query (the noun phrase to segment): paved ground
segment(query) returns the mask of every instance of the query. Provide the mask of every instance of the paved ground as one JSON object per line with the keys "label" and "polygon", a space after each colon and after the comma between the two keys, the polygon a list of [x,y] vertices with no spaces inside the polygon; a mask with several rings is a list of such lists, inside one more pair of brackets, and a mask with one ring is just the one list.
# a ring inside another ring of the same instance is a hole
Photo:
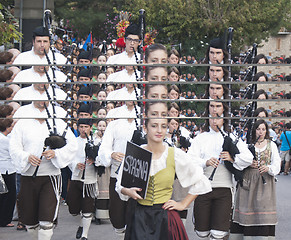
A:
{"label": "paved ground", "polygon": [[[277,191],[277,195],[278,203],[277,203],[279,223],[276,229],[276,240],[284,240],[291,239],[290,235],[291,217],[291,193],[290,189],[291,185],[291,176],[278,176]],[[75,235],[77,228],[78,219],[68,214],[67,206],[61,206],[60,210],[59,219],[59,224],[54,232],[53,240],[63,240],[61,239],[71,240],[75,239]],[[113,240],[117,239],[115,235],[111,225],[109,221],[105,221],[102,225],[95,225],[94,222],[91,226],[89,234],[89,239],[108,240]],[[29,236],[26,232],[18,231],[14,228],[0,228],[0,239],[11,240],[30,240]],[[189,239],[196,240],[198,239],[193,231],[193,225],[191,221],[191,216],[189,216],[187,220],[186,229],[189,235]]]}

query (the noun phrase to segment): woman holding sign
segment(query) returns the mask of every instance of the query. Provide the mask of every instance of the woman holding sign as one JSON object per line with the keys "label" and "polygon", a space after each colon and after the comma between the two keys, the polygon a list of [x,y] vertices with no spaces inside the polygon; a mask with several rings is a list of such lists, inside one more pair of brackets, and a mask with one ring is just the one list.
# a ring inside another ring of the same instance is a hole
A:
{"label": "woman holding sign", "polygon": [[[145,149],[152,152],[152,158],[147,193],[143,200],[139,194],[142,189],[136,187],[128,188],[121,186],[122,171],[120,171],[117,179],[116,190],[119,194],[120,198],[124,200],[131,198],[137,201],[136,206],[131,217],[128,221],[125,237],[125,239],[180,239],[188,239],[184,226],[176,210],[183,210],[196,198],[198,194],[202,194],[212,191],[208,180],[203,174],[203,170],[188,159],[186,153],[179,149],[169,147],[163,140],[166,134],[168,124],[167,119],[163,118],[163,114],[158,114],[168,110],[166,104],[158,103],[151,103],[145,111],[147,117],[152,117],[152,109],[155,108],[156,113],[152,119],[146,119],[145,124],[145,130],[147,134],[147,144],[142,146]],[[183,187],[189,187],[189,193],[183,201],[179,202],[171,200],[173,183],[175,178],[175,173]],[[161,116],[161,119],[156,118]]]}

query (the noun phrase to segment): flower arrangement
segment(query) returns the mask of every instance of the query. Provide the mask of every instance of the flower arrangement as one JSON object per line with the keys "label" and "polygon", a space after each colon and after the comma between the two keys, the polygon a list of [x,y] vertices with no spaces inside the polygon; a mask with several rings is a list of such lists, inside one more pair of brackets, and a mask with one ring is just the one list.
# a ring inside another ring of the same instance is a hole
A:
{"label": "flower arrangement", "polygon": [[155,29],[153,29],[151,30],[145,34],[145,36],[144,41],[145,45],[149,45],[154,44],[154,42],[158,34],[158,31]]}
{"label": "flower arrangement", "polygon": [[117,35],[119,38],[123,38],[125,34],[125,30],[130,24],[129,19],[130,21],[131,15],[131,14],[132,13],[128,12],[121,11],[119,14],[120,21],[116,24],[116,27]]}

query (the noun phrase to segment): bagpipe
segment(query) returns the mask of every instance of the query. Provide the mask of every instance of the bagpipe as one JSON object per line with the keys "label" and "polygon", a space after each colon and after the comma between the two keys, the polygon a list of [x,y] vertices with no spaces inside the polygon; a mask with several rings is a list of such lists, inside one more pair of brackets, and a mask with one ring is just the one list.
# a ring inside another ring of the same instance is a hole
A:
{"label": "bagpipe", "polygon": [[[240,152],[236,145],[239,139],[239,137],[236,138],[235,141],[234,141],[217,126],[217,128],[222,135],[224,139],[224,141],[222,147],[222,151],[228,151],[232,159],[235,159],[235,155],[240,153]],[[233,174],[236,181],[242,186],[243,180],[243,171],[236,169],[230,161],[224,161],[224,164],[228,171],[232,173]],[[209,178],[210,181],[212,181],[214,176],[217,169],[218,168],[214,168],[210,177]],[[223,159],[219,159],[220,161]]]}
{"label": "bagpipe", "polygon": [[[88,137],[87,133],[85,133],[87,141],[87,142],[85,146],[85,155],[86,159],[89,159],[92,160],[95,164],[96,158],[98,155],[99,150],[101,142],[98,143],[100,144],[95,145],[94,143],[93,134],[91,130],[90,133],[90,139],[89,136]],[[101,176],[104,172],[105,174],[105,167],[103,166],[98,166],[97,169],[98,175]],[[81,179],[84,180],[85,178],[86,160],[85,163],[85,167],[83,171]]]}
{"label": "bagpipe", "polygon": [[[48,147],[53,150],[61,148],[65,146],[66,144],[66,140],[64,134],[63,135],[59,135],[57,132],[56,122],[55,121],[55,117],[52,117],[45,102],[45,104],[44,104],[48,119],[47,117],[45,120],[45,121],[49,131],[49,136],[45,139],[44,143],[43,152],[47,150]],[[33,177],[34,179],[37,175],[39,168],[39,166],[37,166],[33,175]],[[53,130],[51,127],[49,123],[48,118],[52,118],[53,124]],[[49,95],[47,89],[45,88],[48,95]],[[55,110],[53,110],[54,112],[54,116],[55,114]],[[55,108],[52,104],[53,109]],[[42,156],[39,158],[42,159]]]}
{"label": "bagpipe", "polygon": [[[147,142],[147,141],[142,130],[143,108],[143,106],[142,101],[139,102],[140,106],[140,113],[138,113],[136,105],[133,101],[136,114],[136,116],[140,118],[140,126],[138,126],[138,122],[135,118],[136,128],[137,128],[134,132],[131,141],[132,142],[140,146],[140,145],[148,143]],[[134,48],[133,49],[134,55],[136,60],[136,64],[143,63],[143,47],[144,43],[145,25],[145,10],[140,8],[139,12],[140,14],[139,19],[139,23],[141,40],[141,44],[139,46],[140,58],[139,60],[136,52]],[[142,100],[143,86],[141,83],[139,86],[141,95],[139,97],[136,86],[133,84],[136,97],[137,100]],[[138,77],[137,71],[134,67],[134,72],[136,79],[137,82],[142,81],[143,75],[143,67],[141,67],[140,70],[140,77]]]}
{"label": "bagpipe", "polygon": [[187,138],[181,135],[181,130],[177,129],[179,130],[174,129],[171,136],[171,140],[172,144],[170,144],[167,142],[169,146],[173,147],[182,148],[188,150],[191,145],[190,138],[191,137],[187,137]]}

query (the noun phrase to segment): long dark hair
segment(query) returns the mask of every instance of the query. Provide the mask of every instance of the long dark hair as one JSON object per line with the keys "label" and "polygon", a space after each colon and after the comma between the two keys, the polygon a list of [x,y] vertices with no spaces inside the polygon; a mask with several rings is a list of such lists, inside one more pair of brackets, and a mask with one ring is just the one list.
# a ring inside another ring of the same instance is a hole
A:
{"label": "long dark hair", "polygon": [[[229,61],[228,59],[229,55],[228,51],[224,49],[222,49],[224,57],[223,58],[224,63],[228,63]],[[210,59],[209,58],[210,45],[207,49],[205,58],[204,63],[208,64]]]}
{"label": "long dark hair", "polygon": [[258,125],[264,124],[266,128],[266,132],[265,139],[270,139],[269,130],[268,124],[267,124],[265,120],[261,119],[257,120],[254,124],[253,129],[252,127],[251,139],[253,143],[255,142],[257,138],[256,133],[256,129],[260,126]]}
{"label": "long dark hair", "polygon": [[[223,108],[223,116],[225,117],[229,117],[229,110],[228,106],[226,102],[222,102]],[[210,128],[209,119],[207,119],[206,118],[205,123],[202,128],[203,132],[209,132],[210,130]],[[224,119],[223,127],[225,132],[230,132],[229,125],[229,119]],[[208,102],[206,106],[205,112],[204,112],[203,116],[205,117],[209,117],[209,108],[210,102]]]}

